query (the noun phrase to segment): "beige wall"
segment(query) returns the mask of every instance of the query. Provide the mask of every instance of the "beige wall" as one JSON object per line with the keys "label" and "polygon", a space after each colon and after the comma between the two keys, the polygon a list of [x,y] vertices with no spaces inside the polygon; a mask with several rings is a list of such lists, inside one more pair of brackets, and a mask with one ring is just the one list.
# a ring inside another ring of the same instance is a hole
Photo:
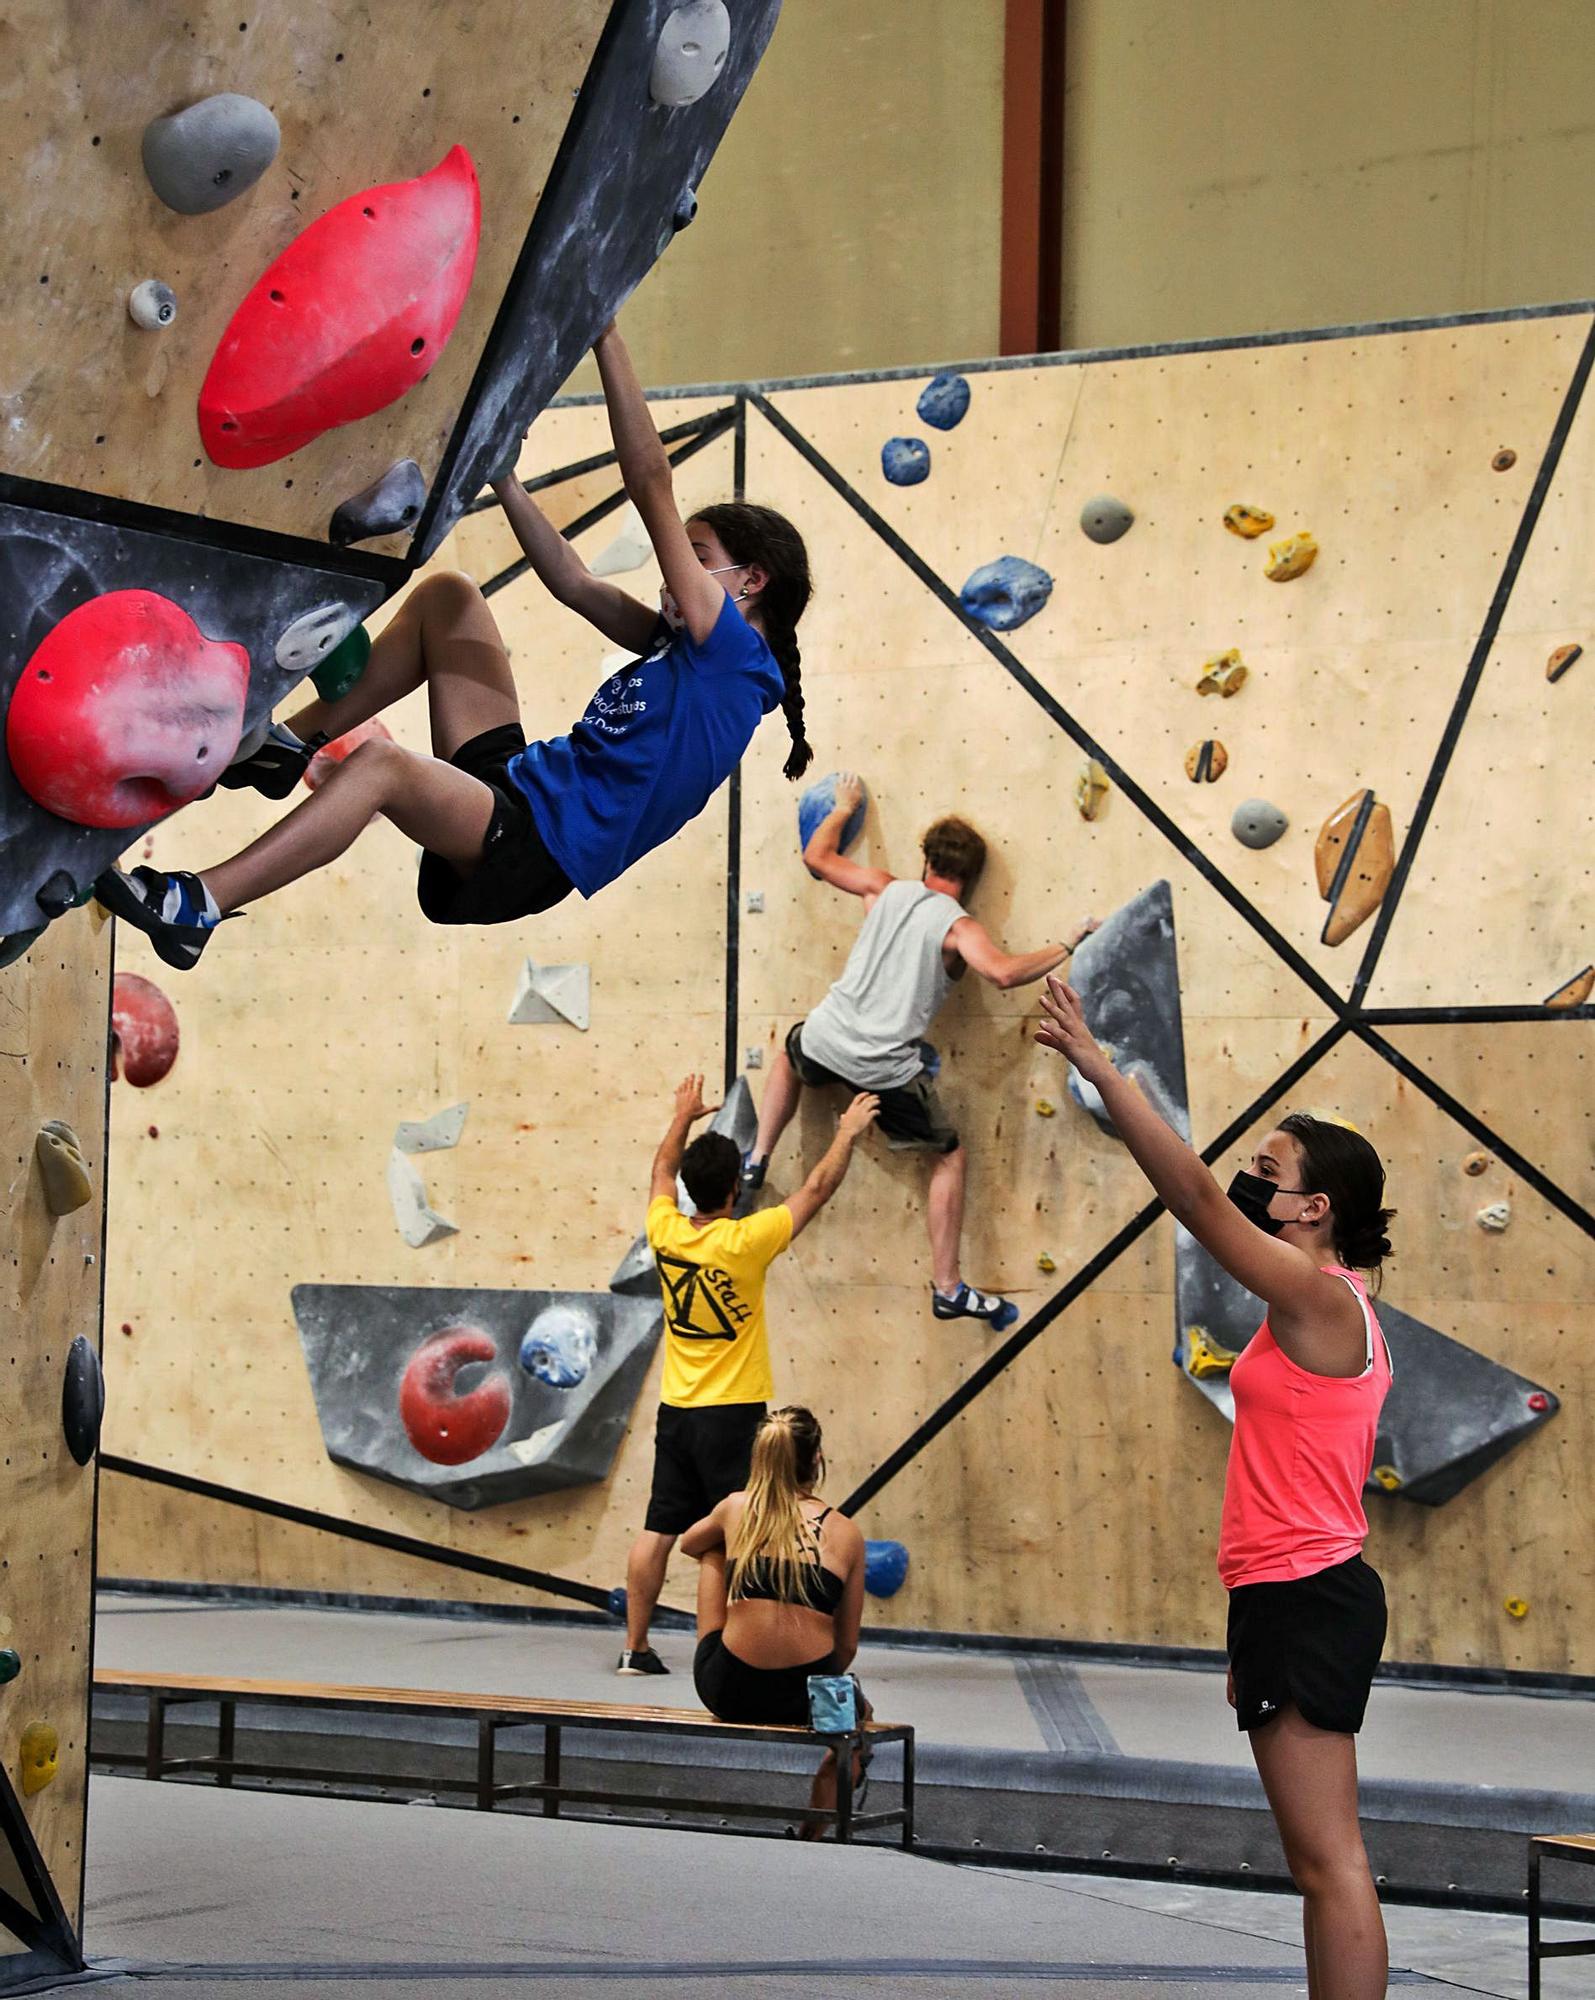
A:
{"label": "beige wall", "polygon": [[[645,381],[691,383],[855,370],[994,353],[998,340],[1003,0],[787,0],[773,40],[700,191],[700,214],[639,290],[623,321]],[[590,362],[571,382],[572,390],[596,387]]]}
{"label": "beige wall", "polygon": [[1065,127],[1064,341],[1069,347],[1155,342],[1273,328],[1341,324],[1587,297],[1595,287],[1595,219],[1585,194],[1595,170],[1595,11],[1583,0],[1283,0],[1260,12],[1206,0],[1070,0]]}

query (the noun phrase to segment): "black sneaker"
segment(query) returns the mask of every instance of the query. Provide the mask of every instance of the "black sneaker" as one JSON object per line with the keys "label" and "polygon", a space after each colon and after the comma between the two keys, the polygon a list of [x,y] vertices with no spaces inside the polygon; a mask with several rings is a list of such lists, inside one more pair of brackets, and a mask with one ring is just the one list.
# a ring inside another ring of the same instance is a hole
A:
{"label": "black sneaker", "polygon": [[264,739],[252,753],[235,761],[220,774],[218,782],[223,788],[236,789],[251,787],[272,799],[280,800],[289,796],[316,752],[329,739],[319,731],[303,742],[283,725],[272,722]]}
{"label": "black sneaker", "polygon": [[955,1294],[945,1295],[932,1286],[932,1303],[934,1317],[945,1320],[968,1317],[988,1323],[996,1333],[1004,1331],[1019,1318],[1019,1309],[1013,1302],[995,1294],[986,1294],[963,1282]]}
{"label": "black sneaker", "polygon": [[750,1194],[761,1190],[765,1183],[768,1162],[766,1158],[755,1159],[751,1154],[744,1154],[740,1174],[740,1186],[743,1194]]}
{"label": "black sneaker", "polygon": [[650,1646],[637,1651],[623,1650],[620,1655],[616,1671],[621,1676],[648,1676],[669,1675],[670,1669]]}
{"label": "black sneaker", "polygon": [[94,895],[104,908],[148,935],[159,958],[179,970],[194,966],[222,917],[211,918],[205,914],[206,894],[197,876],[188,872],[166,873],[143,865],[126,874],[114,867],[104,872],[94,883]]}

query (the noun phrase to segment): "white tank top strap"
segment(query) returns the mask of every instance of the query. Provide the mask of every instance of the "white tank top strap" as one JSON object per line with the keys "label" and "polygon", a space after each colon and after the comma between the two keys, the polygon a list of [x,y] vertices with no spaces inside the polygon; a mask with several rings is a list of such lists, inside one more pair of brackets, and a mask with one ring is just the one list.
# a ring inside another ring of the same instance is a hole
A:
{"label": "white tank top strap", "polygon": [[1364,1318],[1366,1339],[1365,1362],[1361,1375],[1366,1376],[1373,1372],[1375,1357],[1374,1345],[1376,1330],[1382,1346],[1392,1382],[1394,1378],[1393,1360],[1381,1329],[1377,1327],[1377,1322],[1364,1286],[1348,1271],[1338,1268],[1333,1274],[1347,1284],[1359,1302]]}

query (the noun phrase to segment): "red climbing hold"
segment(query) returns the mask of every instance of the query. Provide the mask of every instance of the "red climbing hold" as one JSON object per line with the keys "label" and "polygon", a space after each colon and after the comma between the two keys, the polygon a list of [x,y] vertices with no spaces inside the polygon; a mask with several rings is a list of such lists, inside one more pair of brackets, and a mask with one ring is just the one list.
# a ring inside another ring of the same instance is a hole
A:
{"label": "red climbing hold", "polygon": [[391,733],[380,718],[371,718],[320,747],[311,758],[304,774],[304,784],[312,791],[318,789],[338,766],[361,744],[368,741],[393,741]]}
{"label": "red climbing hold", "polygon": [[231,468],[257,467],[285,457],[331,429],[359,420],[393,403],[431,371],[452,333],[473,276],[480,230],[480,194],[469,152],[456,145],[431,172],[414,180],[376,187],[350,197],[308,226],[274,261],[239,305],[214,354],[199,396],[198,417],[203,446],[214,464]]}
{"label": "red climbing hold", "polygon": [[19,785],[42,807],[75,824],[107,829],[131,827],[158,819],[207,791],[231,760],[241,736],[250,665],[245,647],[207,638],[184,609],[156,592],[132,589],[105,593],[81,605],[57,623],[32,654],[13,693],[6,719],[6,750]]}
{"label": "red climbing hold", "polygon": [[120,1074],[134,1087],[145,1088],[164,1079],[176,1061],[179,1045],[179,1027],[173,1004],[151,980],[139,975],[118,972],[113,983],[111,1055],[113,1078]]}
{"label": "red climbing hold", "polygon": [[511,1404],[510,1386],[502,1373],[490,1375],[462,1394],[455,1390],[455,1377],[467,1365],[497,1360],[497,1349],[492,1339],[479,1328],[457,1324],[435,1333],[421,1344],[404,1370],[399,1397],[400,1416],[410,1440],[418,1452],[433,1463],[456,1466],[477,1458],[495,1443],[509,1419]]}

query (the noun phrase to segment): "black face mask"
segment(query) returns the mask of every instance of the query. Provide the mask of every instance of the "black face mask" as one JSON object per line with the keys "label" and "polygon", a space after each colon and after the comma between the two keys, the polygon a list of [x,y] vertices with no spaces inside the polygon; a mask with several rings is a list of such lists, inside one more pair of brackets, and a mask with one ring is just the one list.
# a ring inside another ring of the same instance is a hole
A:
{"label": "black face mask", "polygon": [[1228,1198],[1248,1220],[1271,1236],[1279,1236],[1289,1219],[1276,1218],[1270,1211],[1270,1203],[1276,1193],[1307,1194],[1307,1190],[1286,1189],[1265,1177],[1243,1170],[1236,1173],[1227,1191]]}

